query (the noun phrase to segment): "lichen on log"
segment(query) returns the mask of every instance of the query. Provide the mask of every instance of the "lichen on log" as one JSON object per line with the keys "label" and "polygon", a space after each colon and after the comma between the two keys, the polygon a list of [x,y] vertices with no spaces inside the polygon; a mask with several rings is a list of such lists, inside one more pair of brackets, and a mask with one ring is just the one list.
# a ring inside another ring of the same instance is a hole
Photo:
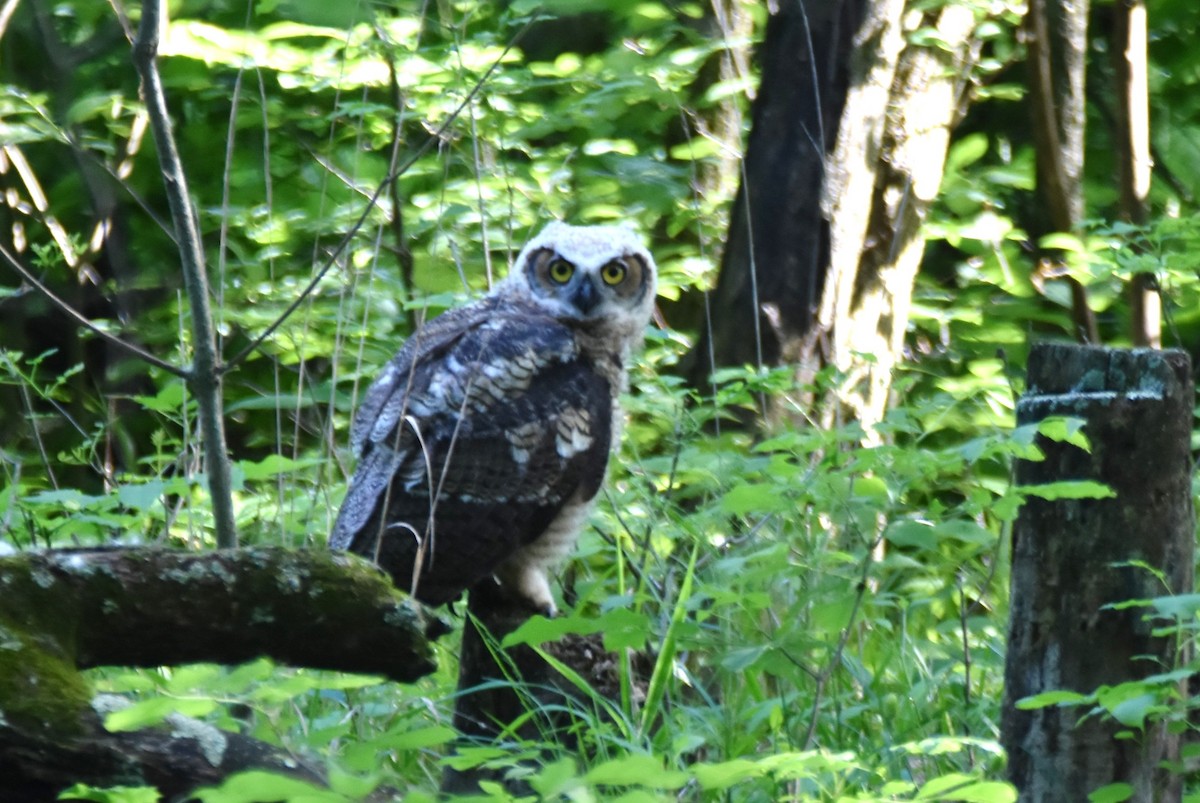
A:
{"label": "lichen on log", "polygon": [[287,759],[268,746],[230,733],[232,749],[215,762],[198,740],[159,730],[113,735],[103,729],[82,669],[107,665],[152,667],[200,662],[236,664],[264,656],[287,665],[378,675],[409,683],[435,670],[431,640],[446,627],[396,590],[383,572],[356,556],[340,553],[263,548],[194,553],[168,550],[115,548],[28,552],[0,558],[0,768],[0,799],[36,800],[77,780],[97,785],[143,782],[187,789],[248,767],[288,769]]}

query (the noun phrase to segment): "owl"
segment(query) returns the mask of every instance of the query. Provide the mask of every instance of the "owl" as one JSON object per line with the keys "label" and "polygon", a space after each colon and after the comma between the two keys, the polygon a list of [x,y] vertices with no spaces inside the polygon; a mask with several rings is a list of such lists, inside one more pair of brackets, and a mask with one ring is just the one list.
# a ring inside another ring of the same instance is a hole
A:
{"label": "owl", "polygon": [[570,553],[595,501],[621,424],[618,396],[625,389],[631,351],[641,343],[655,300],[656,265],[633,232],[620,226],[573,226],[552,222],[521,250],[507,278],[480,300],[443,313],[416,331],[368,389],[352,424],[351,443],[359,461],[328,541],[332,548],[352,550],[377,562],[400,587],[430,606],[450,602],[480,581],[493,576],[509,594],[539,612],[555,613],[548,573]]}

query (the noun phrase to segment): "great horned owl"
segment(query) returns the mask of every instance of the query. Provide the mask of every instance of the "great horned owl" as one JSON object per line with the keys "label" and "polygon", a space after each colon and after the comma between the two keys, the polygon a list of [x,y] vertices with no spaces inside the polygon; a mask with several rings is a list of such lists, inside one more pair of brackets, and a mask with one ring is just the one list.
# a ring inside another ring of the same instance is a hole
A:
{"label": "great horned owl", "polygon": [[625,387],[630,351],[640,343],[654,304],[656,269],[653,259],[630,230],[614,226],[576,227],[553,222],[522,249],[508,277],[483,299],[440,315],[414,333],[368,390],[352,424],[352,446],[360,460],[328,541],[332,548],[349,549],[377,561],[399,586],[427,604],[445,604],[490,575],[536,610],[554,612],[547,572],[569,553],[594,503],[620,423],[618,395]]}

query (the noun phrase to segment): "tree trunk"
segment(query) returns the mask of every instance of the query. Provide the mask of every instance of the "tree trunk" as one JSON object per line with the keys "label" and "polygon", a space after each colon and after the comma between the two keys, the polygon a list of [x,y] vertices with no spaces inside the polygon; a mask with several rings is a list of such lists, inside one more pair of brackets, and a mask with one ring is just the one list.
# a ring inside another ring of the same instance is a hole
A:
{"label": "tree trunk", "polygon": [[[243,735],[220,730],[199,721],[177,715],[169,716],[163,728],[150,728],[127,732],[108,732],[98,711],[82,710],[71,738],[20,729],[0,722],[0,799],[8,803],[43,803],[54,800],[61,791],[80,783],[102,788],[117,786],[153,786],[168,801],[189,800],[191,791],[203,786],[217,785],[231,775],[248,770],[269,771],[305,780],[321,788],[326,783],[318,762],[305,762],[290,752]],[[99,698],[97,709],[114,703],[111,699]]]}
{"label": "tree trunk", "polygon": [[[1120,214],[1125,221],[1138,225],[1146,223],[1152,162],[1150,148],[1147,45],[1147,10],[1142,0],[1118,0],[1113,7],[1112,53],[1119,111],[1114,125],[1120,188]],[[1131,341],[1136,346],[1161,347],[1161,303],[1154,275],[1141,272],[1133,277],[1129,286],[1131,309]]]}
{"label": "tree trunk", "polygon": [[[548,745],[552,754],[579,749],[578,733],[588,725],[586,718],[599,715],[577,687],[527,644],[500,647],[501,641],[531,617],[527,602],[508,597],[494,580],[488,579],[471,588],[468,599],[469,619],[463,631],[454,719],[460,746],[493,744],[501,740]],[[552,659],[584,680],[593,693],[620,705],[619,657],[604,650],[601,637],[570,634],[541,646]],[[447,762],[441,785],[443,795],[477,795],[483,782],[501,783],[511,795],[524,796],[532,793],[525,781],[505,778],[511,768],[457,767],[454,762]],[[634,690],[644,696],[644,688]]]}
{"label": "tree trunk", "polygon": [[[874,69],[881,74],[867,85],[887,79],[891,90],[869,101],[859,101],[856,87],[847,104],[837,148],[826,193],[832,232],[831,266],[818,320],[800,357],[814,368],[823,354],[844,375],[836,401],[849,409],[850,417],[868,427],[882,420],[888,401],[893,371],[902,351],[915,279],[924,251],[923,221],[940,188],[951,132],[961,115],[964,91],[978,46],[972,37],[976,24],[974,13],[965,6],[949,5],[923,15],[914,27],[933,31],[940,43],[938,48],[909,43],[900,55],[890,79],[886,73],[887,60],[880,53]],[[887,103],[881,136],[872,130],[881,99]],[[865,165],[857,161],[863,152],[877,154]]]}
{"label": "tree trunk", "polygon": [[[831,363],[847,376],[836,401],[867,426],[883,418],[893,367],[902,347],[914,281],[925,243],[919,229],[940,185],[950,132],[960,117],[967,78],[977,50],[974,12],[954,3],[908,18],[909,31],[902,26],[903,1],[891,0],[827,3],[816,1],[784,4],[768,21],[762,56],[762,82],[754,104],[752,127],[718,283],[711,301],[711,327],[688,358],[691,383],[705,390],[708,375],[715,366],[798,364],[802,383]],[[918,28],[933,31],[936,45],[905,39]]]}
{"label": "tree trunk", "polygon": [[809,330],[818,303],[828,261],[828,227],[821,206],[825,167],[847,96],[857,35],[872,3],[862,0],[804,0],[782,4],[768,19],[760,55],[762,79],[752,108],[752,124],[716,288],[711,297],[710,326],[688,358],[686,369],[694,387],[709,388],[709,376],[717,366],[779,364],[784,342],[797,339]]}
{"label": "tree trunk", "polygon": [[1179,662],[1174,638],[1154,636],[1139,610],[1114,610],[1106,605],[1193,591],[1194,529],[1190,443],[1194,392],[1186,353],[1041,344],[1029,356],[1027,391],[1018,404],[1018,422],[1025,425],[1056,415],[1083,418],[1091,451],[1039,437],[1044,462],[1017,461],[1016,484],[1030,486],[1065,480],[1091,480],[1108,485],[1117,495],[1107,499],[1027,499],[1013,532],[1011,613],[1002,715],[1002,741],[1008,753],[1009,775],[1024,801],[1079,801],[1099,787],[1122,781],[1133,787],[1133,801],[1180,800],[1180,778],[1159,765],[1179,758],[1178,736],[1170,733],[1165,722],[1148,722],[1143,730],[1127,727],[1102,714],[1080,720],[1085,711],[1071,706],[1018,710],[1020,699],[1053,689],[1085,693],[1168,670]]}
{"label": "tree trunk", "polygon": [[114,665],[151,667],[205,661],[232,665],[266,655],[282,663],[341,671],[382,674],[393,680],[412,682],[436,669],[423,615],[376,567],[350,554],[265,548],[198,553],[151,549],[93,549],[27,553],[0,559],[0,620],[15,625],[20,631],[54,639],[53,649],[79,668]]}
{"label": "tree trunk", "polygon": [[159,158],[180,257],[181,268],[189,304],[193,359],[188,375],[189,386],[196,397],[198,425],[205,451],[205,468],[217,545],[226,548],[237,547],[238,539],[233,502],[232,469],[224,427],[223,368],[216,340],[216,326],[209,301],[210,290],[197,217],[189,192],[183,165],[177,149],[163,85],[157,65],[160,36],[166,29],[166,0],[147,0],[143,5],[138,37],[133,44],[133,61],[142,83],[142,90]]}
{"label": "tree trunk", "polygon": [[[1025,21],[1030,81],[1029,92],[1034,129],[1038,197],[1051,229],[1038,231],[1038,225],[1031,227],[1035,234],[1054,232],[1077,233],[1084,217],[1083,175],[1085,119],[1085,79],[1088,7],[1088,0],[1029,0]],[[1095,316],[1088,305],[1085,289],[1074,277],[1066,276],[1070,288],[1075,336],[1082,342],[1098,343],[1099,337]]]}

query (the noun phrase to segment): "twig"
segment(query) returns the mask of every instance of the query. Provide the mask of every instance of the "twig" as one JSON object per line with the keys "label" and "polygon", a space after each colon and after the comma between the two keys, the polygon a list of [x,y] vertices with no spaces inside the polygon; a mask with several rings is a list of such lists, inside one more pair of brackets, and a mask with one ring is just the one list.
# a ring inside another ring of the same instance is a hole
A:
{"label": "twig", "polygon": [[[38,453],[53,489],[59,491],[59,485],[38,426],[35,417],[35,412],[29,392],[29,384],[24,381],[18,383],[21,397],[31,428]],[[19,375],[15,365],[7,354],[1,355],[12,373]]]}
{"label": "twig", "polygon": [[218,547],[233,548],[238,544],[232,497],[231,467],[227,451],[222,415],[221,378],[208,295],[209,291],[201,242],[181,160],[174,139],[163,87],[156,61],[161,28],[166,24],[164,0],[148,0],[142,6],[142,18],[133,49],[134,65],[141,79],[145,102],[159,156],[168,201],[172,216],[191,313],[194,355],[189,380],[198,402],[200,430],[205,448],[206,466]]}
{"label": "twig", "polygon": [[843,653],[848,642],[862,606],[862,603],[869,586],[870,571],[875,562],[875,552],[884,539],[882,533],[875,537],[864,555],[854,600],[846,625],[840,634],[838,642],[828,662],[815,678],[815,686],[813,702],[810,710],[809,723],[801,750],[809,750],[814,740],[818,721],[818,713],[826,684],[840,664]]}
{"label": "twig", "polygon": [[0,243],[0,260],[17,273],[39,293],[75,322],[111,344],[126,351],[150,364],[185,380],[189,378],[189,372],[185,369],[163,360],[137,346],[122,339],[106,331],[77,311],[42,283]]}
{"label": "twig", "polygon": [[[406,238],[402,206],[403,199],[397,175],[389,181],[392,212],[390,223],[396,257],[400,268],[405,300],[411,300],[413,288],[414,258]],[[388,38],[382,27],[376,24],[376,32],[384,46],[384,55],[388,68],[388,87],[393,108],[392,121],[392,139],[389,160],[389,174],[394,174],[400,157],[402,142],[403,94],[399,82],[393,50],[394,45]],[[410,331],[416,328],[416,311],[409,307],[407,315]]]}
{"label": "twig", "polygon": [[[964,710],[969,711],[972,705],[971,690],[971,679],[972,661],[969,637],[968,607],[965,590],[961,576],[958,580],[960,619],[960,632],[962,643],[964,674],[964,687],[963,691],[964,705]],[[965,726],[969,735],[970,731],[969,722]]]}
{"label": "twig", "polygon": [[368,200],[367,204],[357,220],[329,255],[326,262],[291,304],[256,338],[225,364],[223,371],[230,371],[259,348],[308,298],[336,262],[339,257],[359,231],[385,191],[436,143],[440,141],[449,128],[476,96],[513,47],[515,47],[540,15],[535,13],[518,32],[462,101],[436,131],[401,164],[385,176]]}

